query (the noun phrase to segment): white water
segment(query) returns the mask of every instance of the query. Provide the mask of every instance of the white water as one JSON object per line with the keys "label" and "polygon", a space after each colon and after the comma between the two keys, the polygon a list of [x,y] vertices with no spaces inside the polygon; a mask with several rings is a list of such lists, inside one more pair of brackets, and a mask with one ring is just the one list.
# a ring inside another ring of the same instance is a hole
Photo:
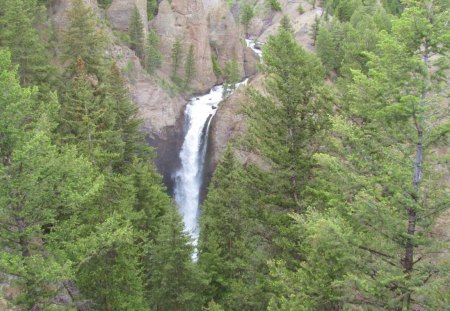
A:
{"label": "white water", "polygon": [[[180,153],[181,166],[175,175],[175,188],[174,195],[185,225],[185,231],[189,233],[193,239],[193,246],[197,245],[199,233],[198,221],[201,190],[203,179],[203,171],[210,125],[219,105],[223,98],[223,85],[212,87],[208,94],[202,96],[192,97],[187,104],[185,112],[185,135],[183,144]],[[245,39],[248,46],[262,59],[262,50],[257,47],[260,43],[250,39]],[[236,85],[236,89],[241,85],[247,84],[247,79]],[[226,94],[231,95],[232,91],[230,89]],[[196,254],[195,252],[192,259],[196,260]]]}
{"label": "white water", "polygon": [[245,39],[247,46],[251,48],[255,54],[257,54],[260,60],[261,62],[262,60],[262,49],[260,48],[263,44],[263,43],[255,41],[256,40],[249,39]]}
{"label": "white water", "polygon": [[[175,188],[174,195],[185,224],[185,230],[192,236],[194,246],[196,246],[199,234],[198,221],[199,214],[200,194],[203,178],[203,173],[210,123],[217,110],[218,105],[222,101],[223,91],[223,85],[213,87],[208,94],[201,96],[191,98],[186,107],[185,114],[185,138],[180,153],[181,166],[175,175]],[[247,80],[237,84],[236,88],[243,84],[246,84]],[[194,259],[197,257],[194,253]]]}

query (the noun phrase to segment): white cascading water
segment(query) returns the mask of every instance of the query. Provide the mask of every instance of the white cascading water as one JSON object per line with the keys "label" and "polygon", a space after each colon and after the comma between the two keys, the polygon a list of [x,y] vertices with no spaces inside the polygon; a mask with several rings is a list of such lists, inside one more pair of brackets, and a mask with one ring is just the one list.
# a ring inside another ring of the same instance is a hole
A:
{"label": "white cascading water", "polygon": [[[211,121],[217,110],[218,104],[223,100],[223,85],[212,87],[208,94],[201,96],[191,98],[187,105],[185,112],[185,135],[183,144],[180,153],[181,166],[175,175],[175,188],[174,195],[185,224],[185,230],[192,236],[194,245],[196,246],[199,233],[198,222],[201,188],[203,180],[203,171],[205,159],[209,129]],[[247,80],[235,85],[237,89],[241,84],[246,84]]]}
{"label": "white cascading water", "polygon": [[[183,144],[180,153],[181,166],[175,175],[175,188],[174,195],[181,214],[182,214],[186,232],[192,236],[194,247],[197,243],[199,234],[198,220],[201,190],[203,179],[203,171],[207,147],[208,138],[211,121],[217,111],[218,105],[223,99],[223,85],[212,87],[208,94],[191,98],[188,103],[185,112],[185,135]],[[246,44],[261,58],[262,52],[257,46],[255,41],[246,39]],[[235,85],[236,90],[241,85],[246,85],[247,79]],[[196,261],[196,251],[192,257]],[[229,97],[232,92],[227,92]]]}
{"label": "white cascading water", "polygon": [[248,48],[249,46],[253,51],[260,59],[261,62],[262,60],[262,53],[263,53],[261,48],[260,47],[264,44],[261,42],[259,42],[255,40],[249,39],[245,39]]}

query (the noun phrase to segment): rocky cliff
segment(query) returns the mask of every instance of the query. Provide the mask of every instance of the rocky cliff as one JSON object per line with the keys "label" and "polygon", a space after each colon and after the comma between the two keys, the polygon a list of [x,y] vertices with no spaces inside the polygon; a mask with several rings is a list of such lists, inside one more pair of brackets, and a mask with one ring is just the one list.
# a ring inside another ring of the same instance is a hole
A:
{"label": "rocky cliff", "polygon": [[[308,1],[303,1],[279,0],[282,8],[281,12],[275,12],[268,10],[264,0],[258,0],[255,4],[255,11],[259,13],[252,20],[247,31],[247,36],[260,42],[266,42],[270,35],[274,34],[278,30],[283,15],[287,15],[290,18],[296,40],[307,49],[313,51],[314,49],[310,35],[312,25],[316,16],[322,14],[322,8],[318,7],[314,8]],[[220,105],[211,126],[211,130],[209,152],[209,158],[207,170],[207,176],[211,175],[216,165],[228,142],[240,136],[245,133],[245,120],[241,112],[242,108],[248,101],[246,97],[245,89],[241,89]],[[248,162],[259,163],[260,159],[254,155],[241,151],[237,151],[237,156],[243,163]],[[249,81],[249,87],[253,87],[259,90],[263,89],[263,76],[259,74]],[[232,10],[236,19],[241,14],[237,3]],[[305,11],[301,15],[298,10],[300,4]],[[249,50],[244,53],[250,53],[254,55],[253,51]]]}
{"label": "rocky cliff", "polygon": [[246,48],[243,39],[243,33],[231,12],[229,7],[223,0],[171,0],[173,1],[163,0],[159,5],[158,14],[149,26],[154,28],[160,36],[162,44],[161,49],[165,58],[163,67],[161,71],[163,76],[169,78],[171,70],[171,49],[176,39],[181,40],[185,54],[191,44],[194,48],[197,75],[191,85],[195,93],[203,93],[210,89],[213,85],[221,82],[220,77],[216,77],[213,70],[212,57],[216,57],[221,66],[233,58],[237,59],[242,77],[250,73],[251,68],[244,68],[244,56]]}
{"label": "rocky cliff", "polygon": [[[99,17],[106,20],[105,24],[111,26],[107,30],[111,40],[110,53],[124,73],[134,102],[138,105],[150,143],[158,149],[158,158],[156,162],[167,183],[169,183],[171,174],[178,162],[178,153],[183,137],[183,113],[187,99],[174,93],[170,86],[171,62],[171,52],[173,44],[178,38],[181,42],[184,55],[193,45],[197,75],[191,82],[193,93],[204,93],[214,85],[222,82],[222,78],[214,73],[212,61],[213,56],[221,67],[234,58],[238,61],[241,77],[255,75],[259,61],[253,51],[245,46],[245,37],[249,36],[263,42],[278,29],[283,14],[290,16],[296,38],[308,49],[313,49],[309,33],[315,16],[322,13],[320,8],[312,9],[311,5],[305,0],[293,2],[289,0],[280,0],[282,12],[274,12],[267,9],[265,0],[258,0],[255,4],[256,15],[247,30],[239,22],[240,11],[239,0],[231,7],[223,0],[160,0],[157,16],[151,21],[147,23],[147,0],[113,0],[107,9],[100,9],[96,0],[85,0],[95,11]],[[144,34],[152,27],[161,39],[160,50],[164,58],[162,67],[155,76],[148,75],[133,51],[115,37],[115,31],[124,32],[128,30],[131,13],[136,5],[144,22]],[[245,131],[245,122],[239,112],[241,105],[246,103],[245,92],[239,91],[221,105],[212,125],[209,171],[212,172],[224,148],[229,140]],[[66,13],[71,4],[71,0],[57,0],[53,8],[53,20],[57,30],[63,31],[68,23]],[[260,78],[250,79],[250,85],[260,87]],[[300,4],[306,12],[301,14],[297,11]],[[180,68],[181,75],[184,68]]]}

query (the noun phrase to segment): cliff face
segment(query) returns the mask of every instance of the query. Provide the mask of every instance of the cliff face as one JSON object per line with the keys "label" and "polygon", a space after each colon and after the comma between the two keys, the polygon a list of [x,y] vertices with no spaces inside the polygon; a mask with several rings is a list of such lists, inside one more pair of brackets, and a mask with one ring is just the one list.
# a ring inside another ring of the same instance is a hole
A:
{"label": "cliff face", "polygon": [[[160,3],[158,13],[151,25],[155,28],[161,39],[161,51],[164,57],[162,72],[164,76],[168,79],[171,73],[172,64],[171,59],[171,50],[174,43],[177,39],[181,41],[183,54],[186,55],[191,44],[193,47],[197,74],[195,79],[191,82],[191,86],[195,92],[206,92],[215,81],[215,76],[212,69],[211,60],[211,51],[208,38],[208,26],[205,12],[203,8],[203,3],[199,0],[172,0],[170,4],[168,0],[164,0]],[[180,66],[178,75],[182,76],[184,68]]]}
{"label": "cliff face", "polygon": [[[147,19],[147,0],[132,0],[134,1],[126,0],[113,0],[107,10],[107,16],[110,22],[111,22],[112,28],[116,30],[127,31],[129,26],[129,22],[133,11],[135,6],[137,8],[144,23],[146,23]],[[144,34],[147,34],[147,27],[144,27]]]}
{"label": "cliff face", "polygon": [[161,50],[165,58],[161,72],[167,80],[171,73],[171,49],[176,39],[181,40],[185,55],[191,44],[194,48],[197,75],[192,83],[193,92],[198,93],[203,93],[207,91],[214,85],[222,81],[216,77],[213,70],[212,61],[213,54],[221,66],[233,58],[237,59],[242,77],[248,74],[244,67],[244,53],[246,49],[240,27],[236,22],[227,4],[222,0],[172,0],[170,4],[169,0],[164,0],[159,4],[158,14],[149,26],[154,28],[161,37]]}
{"label": "cliff face", "polygon": [[[261,13],[253,18],[247,31],[247,36],[261,42],[266,42],[271,34],[275,34],[279,28],[281,19],[286,14],[290,19],[294,32],[295,37],[300,44],[306,49],[311,51],[315,49],[310,35],[312,25],[316,16],[322,14],[322,8],[318,7],[314,8],[308,1],[302,0],[293,2],[289,0],[279,0],[282,8],[282,12],[272,12],[266,8],[265,0],[258,0],[255,4],[255,10]],[[218,111],[212,123],[211,128],[209,151],[209,158],[207,170],[207,177],[211,175],[220,157],[229,141],[244,134],[246,129],[244,116],[240,112],[248,100],[245,90],[241,89],[235,93],[218,107]],[[256,155],[237,150],[237,157],[244,163],[249,162],[256,163],[261,166],[265,165]],[[249,81],[249,86],[259,90],[263,90],[263,76],[258,74]],[[256,66],[250,58],[255,56],[252,50],[245,51],[244,64],[250,67],[247,71],[250,72]],[[233,12],[236,19],[240,15],[239,6],[234,6]],[[300,4],[305,11],[302,15],[297,11]]]}
{"label": "cliff face", "polygon": [[[275,33],[279,26],[282,15],[286,13],[290,18],[297,38],[307,49],[313,49],[309,36],[310,28],[316,15],[321,13],[321,9],[313,9],[306,0],[294,3],[288,0],[280,0],[282,7],[282,13],[268,11],[264,0],[256,0],[255,9],[258,14],[254,17],[248,29],[244,30],[239,21],[240,9],[237,3],[231,9],[225,0],[160,0],[157,16],[147,24],[147,0],[113,0],[110,6],[105,10],[99,8],[96,0],[84,0],[93,7],[99,18],[107,19],[111,28],[107,30],[112,42],[110,53],[126,76],[133,101],[138,105],[145,129],[149,136],[149,143],[158,148],[158,159],[155,161],[168,184],[170,179],[170,174],[177,166],[179,149],[183,138],[183,115],[186,99],[173,93],[169,86],[171,71],[171,50],[176,39],[181,40],[184,56],[192,44],[194,51],[197,75],[190,85],[194,93],[205,93],[214,85],[222,82],[221,78],[215,76],[211,59],[215,57],[221,66],[234,58],[238,61],[241,77],[255,75],[259,61],[253,51],[245,46],[244,40],[246,36],[265,42],[270,34]],[[114,38],[113,30],[127,32],[131,13],[136,5],[145,24],[144,29],[145,34],[151,27],[157,32],[161,40],[160,50],[164,58],[162,67],[155,78],[147,74],[134,52]],[[241,107],[246,101],[246,94],[241,89],[220,106],[211,129],[209,154],[211,166],[207,169],[212,172],[225,146],[230,139],[245,132],[245,121],[239,113]],[[66,13],[71,5],[71,0],[57,0],[53,8],[53,19],[57,30],[64,30],[68,23]],[[260,78],[250,80],[250,85],[260,87]],[[300,15],[297,10],[300,3],[306,12]],[[179,69],[179,75],[183,77],[184,69],[182,64]]]}

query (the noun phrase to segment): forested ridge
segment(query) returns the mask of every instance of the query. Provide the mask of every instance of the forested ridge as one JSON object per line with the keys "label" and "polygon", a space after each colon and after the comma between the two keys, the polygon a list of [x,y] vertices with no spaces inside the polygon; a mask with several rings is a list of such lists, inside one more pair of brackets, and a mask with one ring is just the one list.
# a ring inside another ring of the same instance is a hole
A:
{"label": "forested ridge", "polygon": [[[246,126],[245,133],[228,144],[215,170],[199,215],[200,236],[195,250],[190,236],[184,229],[182,219],[153,162],[157,151],[148,145],[137,105],[133,101],[123,72],[109,51],[111,36],[122,36],[149,74],[155,76],[165,59],[159,50],[159,35],[152,29],[144,35],[141,17],[136,7],[132,13],[128,34],[108,33],[107,24],[82,0],[73,0],[66,29],[57,32],[49,17],[53,0],[1,0],[0,15],[0,310],[79,310],[212,310],[450,310],[449,210],[449,91],[450,5],[447,0],[309,1],[324,9],[309,32],[317,52],[306,51],[295,38],[291,20],[285,16],[278,31],[264,43],[260,70],[264,76],[262,88],[247,87],[241,104]],[[196,74],[194,46],[189,45],[184,56],[179,40],[172,47],[170,90],[185,96],[191,94],[191,83]],[[213,72],[225,81],[224,96],[240,81],[236,57],[221,68],[212,55]],[[252,1],[226,1],[240,9],[239,21],[246,29],[257,12]],[[159,1],[148,0],[148,19],[155,17]],[[269,10],[281,11],[278,0],[264,2]],[[98,1],[100,6],[110,6],[111,0]],[[242,156],[252,154],[253,162]]]}

